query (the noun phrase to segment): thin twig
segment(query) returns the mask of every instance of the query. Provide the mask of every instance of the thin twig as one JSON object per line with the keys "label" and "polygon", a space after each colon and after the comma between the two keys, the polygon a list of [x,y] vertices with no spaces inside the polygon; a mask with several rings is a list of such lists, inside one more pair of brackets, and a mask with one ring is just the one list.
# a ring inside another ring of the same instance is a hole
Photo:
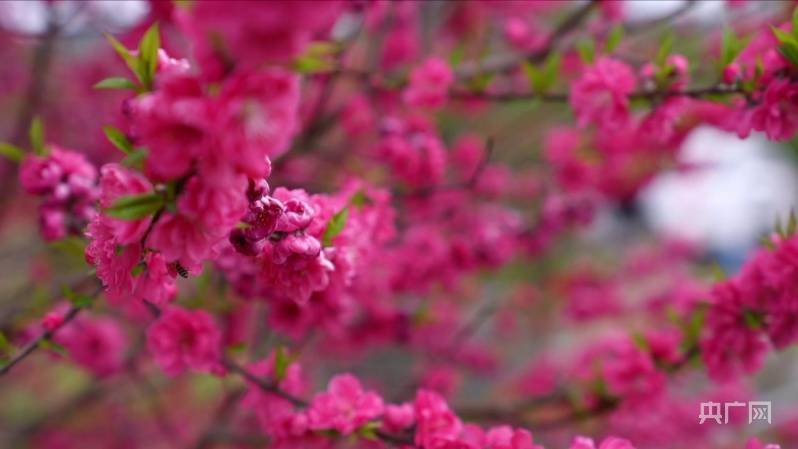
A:
{"label": "thin twig", "polygon": [[460,65],[457,71],[458,79],[470,79],[479,76],[494,73],[504,73],[516,67],[520,62],[527,61],[533,63],[541,62],[556,50],[560,41],[583,22],[598,4],[596,0],[591,0],[576,10],[562,21],[548,37],[545,44],[542,48],[524,56],[510,55],[500,55],[489,60]]}
{"label": "thin twig", "polygon": [[[566,93],[507,92],[503,93],[476,92],[459,90],[451,92],[451,97],[463,99],[478,99],[496,102],[539,101],[550,103],[568,103],[570,96]],[[630,99],[653,99],[684,96],[694,98],[702,98],[715,95],[736,94],[746,94],[741,86],[719,84],[714,86],[701,87],[685,90],[662,91],[652,90],[643,90],[634,92],[629,95]]]}
{"label": "thin twig", "polygon": [[221,362],[226,368],[232,372],[240,375],[257,386],[263,391],[274,394],[277,396],[290,402],[294,405],[300,407],[305,407],[309,404],[307,402],[290,394],[279,388],[279,387],[276,383],[268,381],[255,375],[242,366],[227,358],[226,358]]}
{"label": "thin twig", "polygon": [[494,148],[494,141],[493,137],[488,137],[485,147],[485,155],[470,177],[464,181],[450,184],[427,186],[408,193],[403,195],[410,197],[425,197],[437,192],[449,190],[465,190],[474,188],[479,181],[484,171],[489,164],[493,154]]}
{"label": "thin twig", "polygon": [[[41,334],[22,349],[3,366],[0,369],[0,377],[9,372],[12,368],[22,361],[35,351],[43,342],[49,340],[62,328],[76,318],[79,313],[86,306],[79,306],[73,305],[64,316],[63,320],[51,329],[47,329]],[[100,285],[89,297],[93,299],[103,290]],[[95,278],[92,276],[84,279],[80,284]]]}

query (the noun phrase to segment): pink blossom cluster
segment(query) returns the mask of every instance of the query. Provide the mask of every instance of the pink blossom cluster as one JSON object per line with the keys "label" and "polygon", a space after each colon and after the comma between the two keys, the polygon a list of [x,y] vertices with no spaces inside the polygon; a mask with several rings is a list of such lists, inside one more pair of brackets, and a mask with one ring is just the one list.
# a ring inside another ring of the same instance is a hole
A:
{"label": "pink blossom cluster", "polygon": [[187,369],[199,371],[220,373],[224,370],[221,361],[221,333],[210,314],[202,310],[186,310],[176,306],[170,306],[164,310],[158,318],[147,330],[147,347],[164,372],[173,376],[179,374]]}
{"label": "pink blossom cluster", "polygon": [[798,342],[798,298],[795,294],[796,277],[798,273],[794,261],[798,254],[798,239],[794,236],[774,238],[773,249],[761,249],[745,265],[740,273],[714,287],[709,308],[706,313],[706,327],[702,345],[702,355],[710,375],[722,379],[736,377],[743,373],[751,373],[760,369],[771,346],[780,349]]}
{"label": "pink blossom cluster", "polygon": [[443,180],[447,165],[447,155],[446,148],[430,122],[423,117],[415,116],[403,121],[401,118],[388,117],[383,119],[379,125],[380,138],[372,152],[375,157],[386,164],[396,178],[412,187],[421,187],[440,184]]}
{"label": "pink blossom cluster", "polygon": [[119,201],[138,195],[149,195],[156,200],[163,198],[164,207],[155,214],[133,219],[118,219],[103,212],[93,220],[87,232],[92,241],[87,249],[87,259],[95,266],[111,297],[144,299],[160,305],[175,295],[174,279],[178,271],[196,272],[204,261],[212,258],[247,211],[247,177],[261,179],[269,175],[271,168],[269,157],[284,151],[294,130],[298,100],[298,81],[295,75],[281,69],[268,69],[231,75],[225,81],[218,95],[210,95],[204,82],[191,72],[186,61],[172,59],[160,52],[155,89],[128,100],[125,111],[130,123],[132,141],[147,148],[143,174],[114,165],[104,166],[100,183],[101,207],[111,208]]}
{"label": "pink blossom cluster", "polygon": [[60,304],[42,319],[41,327],[49,332],[58,329],[53,341],[64,348],[67,356],[78,365],[100,378],[114,375],[123,369],[128,348],[128,337],[117,321],[109,317],[99,316],[79,316],[66,323],[65,318],[68,312],[67,304]]}
{"label": "pink blossom cluster", "polygon": [[[336,195],[310,195],[302,190],[289,190],[281,187],[269,192],[265,184],[252,183],[249,190],[249,211],[243,219],[245,227],[232,231],[229,244],[216,259],[216,264],[242,298],[266,300],[275,309],[269,323],[295,336],[303,335],[314,326],[322,325],[330,332],[337,333],[352,320],[355,303],[370,303],[371,288],[361,284],[370,279],[361,275],[373,258],[378,256],[385,243],[394,236],[393,211],[388,193],[370,186],[354,179]],[[345,222],[338,235],[325,237],[333,221],[341,222],[345,214]]]}
{"label": "pink blossom cluster", "polygon": [[403,93],[403,98],[406,103],[413,106],[435,109],[443,106],[449,94],[449,88],[454,80],[454,76],[448,64],[439,58],[430,58],[411,72],[409,84]]}
{"label": "pink blossom cluster", "polygon": [[53,145],[48,147],[46,156],[30,155],[25,158],[20,167],[19,182],[27,193],[42,197],[42,202],[39,207],[39,221],[42,237],[48,241],[58,240],[71,235],[80,235],[87,222],[93,218],[96,212],[94,206],[98,193],[96,186],[97,169],[80,153]]}

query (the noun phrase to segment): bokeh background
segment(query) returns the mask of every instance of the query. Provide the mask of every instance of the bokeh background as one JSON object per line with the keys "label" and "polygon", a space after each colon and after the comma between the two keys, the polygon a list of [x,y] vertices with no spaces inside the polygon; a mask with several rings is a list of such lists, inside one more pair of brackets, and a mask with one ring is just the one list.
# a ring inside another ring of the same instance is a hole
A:
{"label": "bokeh background", "polygon": [[[732,274],[766,235],[798,205],[798,142],[777,145],[756,134],[744,141],[711,127],[699,127],[683,143],[678,166],[657,174],[632,202],[604,205],[587,231],[560,245],[553,256],[531,270],[511,266],[496,277],[476,277],[469,287],[510,297],[502,284],[521,276],[533,279],[599,261],[613,276],[629,278],[631,291],[617,292],[632,298],[646,290],[648,282],[663,282],[635,275],[636,263],[644,264],[655,242],[671,242],[674,253],[691,252],[688,270],[701,273],[710,281],[717,266]],[[118,159],[118,153],[103,135],[102,124],[120,124],[124,93],[93,90],[94,83],[126,70],[102,36],[109,32],[131,46],[154,21],[160,24],[166,48],[174,55],[187,55],[187,47],[169,23],[170,2],[136,0],[96,1],[7,1],[0,2],[0,135],[1,140],[24,146],[30,121],[37,115],[44,121],[47,140],[85,153],[97,163]],[[0,331],[8,333],[46,312],[59,285],[81,275],[74,260],[83,256],[67,241],[48,246],[37,237],[36,204],[18,190],[14,165],[3,161],[0,166]],[[30,362],[42,372],[29,379],[0,379],[0,434],[19,433],[29,436],[46,424],[53,411],[67,406],[65,420],[84,420],[122,432],[112,421],[99,423],[91,408],[98,400],[137,405],[143,414],[160,405],[124,391],[101,396],[96,388],[86,388],[93,380],[76,368],[39,358]],[[718,42],[723,25],[757,23],[784,10],[790,2],[750,1],[734,7],[727,1],[638,0],[621,2],[627,28],[645,27],[628,38],[627,58],[641,60],[670,26],[679,30],[674,50],[690,56],[699,56],[709,42]],[[570,119],[566,106],[531,103],[498,105],[469,115],[443,116],[444,138],[451,139],[468,131],[497,138],[495,158],[528,175],[532,186],[541,167],[544,132],[554,124]],[[757,399],[774,401],[774,427],[786,426],[798,433],[798,357],[793,349],[768,362],[767,369],[756,377]],[[502,377],[524,379],[530,355],[546,353],[556,359],[559,349],[603,331],[608,324],[584,326],[577,332],[558,332],[555,325],[531,318],[528,338],[505,349],[516,365]],[[409,369],[408,353],[383,349],[356,362],[326,363],[320,377],[346,369],[383,377],[388,395],[401,396],[404,387],[393,380]],[[423,51],[433,53],[439,44],[428,37],[451,14],[457,3],[429,1],[421,4],[419,38]],[[462,409],[485,400],[495,379],[475,377],[465,378],[458,403]],[[190,386],[196,396],[210,402],[221,387],[213,377],[199,376]],[[488,26],[475,38],[489,48],[501,46],[501,32]],[[161,378],[140,388],[157,390],[166,403],[175,386]],[[345,145],[345,137],[333,134],[318,144],[319,151],[332,151]],[[477,328],[474,338],[501,331],[501,319]],[[290,170],[275,172],[271,183],[294,186]],[[342,20],[334,31],[345,36],[352,25]],[[706,77],[700,66],[692,69],[696,81]],[[332,187],[322,178],[315,187],[321,191]],[[743,431],[753,435],[765,429],[753,425]],[[601,285],[587,286],[585,295],[596,294]],[[724,437],[722,428],[716,438],[737,439],[735,432]],[[478,315],[484,307],[476,303],[473,312]],[[284,164],[302,164],[301,157]],[[681,282],[674,276],[664,282]],[[344,99],[352,90],[339,93]],[[437,374],[447,377],[445,368]]]}

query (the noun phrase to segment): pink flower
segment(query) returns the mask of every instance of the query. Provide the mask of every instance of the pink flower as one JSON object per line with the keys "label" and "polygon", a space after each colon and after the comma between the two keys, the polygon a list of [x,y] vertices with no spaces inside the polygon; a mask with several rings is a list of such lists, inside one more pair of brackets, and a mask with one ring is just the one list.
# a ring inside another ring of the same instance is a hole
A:
{"label": "pink flower", "polygon": [[741,372],[751,373],[761,368],[769,346],[761,329],[751,325],[749,317],[755,318],[757,312],[753,302],[757,300],[748,293],[752,291],[741,279],[733,278],[723,283],[716,285],[712,292],[712,305],[706,316],[705,333],[701,341],[701,354],[710,376],[720,380],[736,378]]}
{"label": "pink flower", "polygon": [[[140,194],[152,191],[152,186],[149,181],[138,173],[127,169],[118,164],[107,164],[101,168],[100,189],[100,205],[104,208],[110,207],[120,197]],[[137,220],[123,220],[107,217],[106,222],[111,228],[111,232],[118,243],[124,245],[140,241],[151,222],[151,216]]]}
{"label": "pink flower", "polygon": [[506,19],[503,25],[503,33],[505,38],[512,46],[521,51],[530,52],[535,50],[545,43],[546,37],[543,30],[531,25],[519,17],[513,16]]}
{"label": "pink flower", "polygon": [[439,184],[445,173],[447,158],[446,148],[440,138],[432,132],[417,124],[407,125],[397,120],[386,120],[389,129],[382,137],[374,150],[375,156],[386,163],[393,172],[395,176],[411,186],[427,186]]}
{"label": "pink flower", "polygon": [[277,188],[274,193],[274,197],[283,207],[282,213],[279,217],[275,224],[274,230],[289,233],[306,229],[317,215],[317,211],[310,203],[307,193],[302,190],[294,190],[290,191],[283,188]]}
{"label": "pink flower", "polygon": [[602,156],[587,148],[580,131],[576,129],[566,128],[554,128],[546,135],[545,146],[545,158],[556,172],[558,183],[568,191],[576,191],[595,184],[597,179],[596,168]]}
{"label": "pink flower", "polygon": [[179,214],[163,213],[155,225],[147,240],[147,246],[159,250],[169,262],[178,261],[187,269],[191,271],[199,267],[200,263],[211,256],[213,247],[223,236],[216,235],[215,231],[207,229],[185,215]]}
{"label": "pink flower", "polygon": [[262,273],[269,281],[272,289],[279,294],[286,296],[299,303],[306,303],[313,292],[324,290],[329,285],[329,274],[335,270],[334,266],[328,259],[323,251],[314,252],[321,245],[307,243],[314,241],[313,237],[305,236],[303,237],[292,237],[288,243],[267,244],[264,248],[262,255],[263,264]]}
{"label": "pink flower", "polygon": [[409,85],[403,93],[403,98],[406,103],[414,106],[435,109],[440,108],[445,102],[448,95],[449,88],[454,80],[454,76],[450,67],[444,60],[436,57],[430,57],[422,64],[411,71]]}
{"label": "pink flower", "polygon": [[673,54],[668,56],[665,63],[671,70],[670,77],[672,80],[669,89],[677,91],[682,90],[687,87],[689,79],[689,62],[687,58],[680,54]]}
{"label": "pink flower", "polygon": [[177,287],[175,282],[176,274],[175,270],[169,267],[161,253],[152,251],[147,253],[144,259],[144,266],[140,273],[134,273],[134,285],[132,293],[134,297],[148,301],[158,305],[162,305],[172,300],[175,296],[177,292]]}
{"label": "pink flower", "polygon": [[55,341],[65,347],[72,359],[80,365],[86,368],[99,377],[104,377],[116,373],[123,367],[127,343],[127,337],[119,326],[116,320],[110,318],[79,316],[59,330],[55,337]]}
{"label": "pink flower", "polygon": [[489,429],[485,435],[485,447],[492,449],[542,449],[544,447],[534,444],[532,434],[528,431],[524,429],[514,429],[509,426],[497,426]]}
{"label": "pink flower", "polygon": [[46,241],[55,241],[67,237],[68,233],[67,225],[69,218],[63,209],[58,207],[50,207],[46,205],[42,205],[39,210],[39,225],[42,238]]}
{"label": "pink flower", "polygon": [[765,132],[768,137],[773,140],[788,140],[798,131],[798,85],[785,78],[777,78],[767,85],[766,90],[762,96],[760,104],[750,111],[751,117],[751,127],[755,130]]}
{"label": "pink flower", "polygon": [[314,397],[308,410],[308,415],[311,429],[318,430],[336,430],[344,435],[348,435],[371,420],[380,416],[383,412],[383,400],[376,393],[363,390],[358,379],[350,374],[342,374],[331,379],[326,392],[318,394]]}
{"label": "pink flower", "polygon": [[780,449],[782,446],[775,444],[766,444],[762,443],[756,438],[750,438],[746,444],[745,449]]}
{"label": "pink flower", "polygon": [[570,102],[576,114],[579,126],[584,127],[592,123],[608,129],[617,128],[626,123],[629,117],[629,94],[635,89],[636,81],[633,71],[623,62],[607,57],[601,57],[592,66],[588,67],[582,77],[573,83],[571,91]]}
{"label": "pink flower", "polygon": [[162,81],[160,89],[136,97],[128,102],[132,134],[136,143],[144,146],[149,150],[145,165],[145,171],[152,180],[165,181],[176,179],[188,173],[195,158],[204,153],[211,142],[209,132],[214,121],[211,116],[212,107],[197,79],[183,72],[171,73]]}
{"label": "pink flower", "polygon": [[780,241],[775,251],[762,252],[763,256],[754,258],[749,263],[753,265],[743,273],[746,278],[763,277],[762,282],[754,293],[761,303],[765,315],[764,320],[765,330],[774,346],[779,349],[784,348],[798,341],[798,237],[794,236]]}
{"label": "pink flower", "polygon": [[401,2],[393,4],[386,2],[376,2],[372,8],[368,8],[366,16],[367,27],[373,30],[387,30],[380,58],[380,65],[382,69],[389,71],[413,60],[419,53],[421,32],[419,28],[419,2]]}
{"label": "pink flower", "polygon": [[21,162],[19,178],[21,186],[29,193],[40,195],[50,192],[60,184],[64,184],[72,190],[82,192],[91,189],[97,176],[96,168],[82,154],[56,146],[51,144],[49,152],[46,156],[29,155]]}
{"label": "pink flower", "polygon": [[[635,449],[633,445],[627,440],[615,437],[608,437],[602,441],[598,449]],[[569,449],[596,449],[595,443],[592,439],[585,437],[576,437],[572,443]]]}
{"label": "pink flower", "polygon": [[88,263],[96,268],[97,277],[101,280],[108,296],[111,301],[116,301],[128,298],[133,290],[133,280],[132,273],[135,266],[139,263],[141,256],[141,244],[133,243],[123,246],[119,245],[114,236],[115,226],[108,217],[97,215],[89,225],[86,234],[90,241],[85,250],[85,256]]}
{"label": "pink flower", "polygon": [[289,144],[298,127],[297,119],[299,100],[299,76],[283,69],[273,68],[268,70],[254,71],[240,74],[226,80],[219,95],[217,116],[215,123],[225,161],[252,178],[261,178],[269,175],[270,168],[267,158],[278,156],[287,150]]}
{"label": "pink flower", "polygon": [[39,209],[39,220],[41,236],[48,241],[58,240],[69,235],[80,235],[86,223],[92,219],[96,213],[94,202],[98,196],[95,182],[97,174],[95,168],[82,154],[50,144],[47,156],[28,155],[22,162],[19,176],[22,187],[29,193],[45,197]]}
{"label": "pink flower", "polygon": [[199,266],[201,262],[211,257],[215,245],[226,239],[230,232],[244,215],[247,209],[246,188],[246,179],[240,175],[230,175],[216,180],[211,176],[197,175],[188,180],[183,191],[178,199],[177,213],[163,213],[150,234],[147,243],[150,247],[160,250],[168,262],[177,261],[190,270]]}
{"label": "pink flower", "polygon": [[613,347],[610,356],[603,362],[603,373],[609,391],[615,395],[636,403],[645,403],[664,391],[666,375],[655,367],[654,361],[648,353],[643,351],[629,340],[620,342]]}
{"label": "pink flower", "polygon": [[441,442],[457,440],[463,429],[463,425],[459,418],[451,411],[443,398],[436,393],[426,390],[419,390],[414,401],[416,420],[416,426],[415,443],[425,449],[437,448]]}
{"label": "pink flower", "polygon": [[342,127],[350,137],[360,136],[375,127],[376,116],[367,97],[361,94],[352,96],[343,107],[340,118]]}
{"label": "pink flower", "polygon": [[187,369],[209,372],[218,372],[220,368],[221,346],[221,333],[210,314],[202,310],[189,311],[178,307],[169,307],[163,311],[160,317],[147,329],[147,342],[148,348],[161,368],[170,376],[178,375]]}
{"label": "pink flower", "polygon": [[241,219],[247,211],[247,200],[245,195],[247,184],[246,178],[241,175],[235,175],[228,173],[224,175],[217,173],[218,179],[205,173],[189,178],[178,200],[177,205],[178,212],[190,219],[210,235],[217,235],[221,238],[228,233]]}
{"label": "pink flower", "polygon": [[383,419],[383,425],[388,432],[398,432],[412,426],[415,420],[415,414],[413,404],[409,403],[399,404],[400,405],[388,404],[385,407],[385,411]]}
{"label": "pink flower", "polygon": [[287,62],[301,53],[307,44],[314,38],[324,39],[323,34],[328,31],[342,10],[343,2],[334,0],[319,3],[297,2],[256,2],[236,0],[231,1],[211,0],[196,3],[190,8],[176,8],[176,22],[189,39],[205,76],[212,79],[219,79],[234,66],[243,70],[250,70],[269,62]]}

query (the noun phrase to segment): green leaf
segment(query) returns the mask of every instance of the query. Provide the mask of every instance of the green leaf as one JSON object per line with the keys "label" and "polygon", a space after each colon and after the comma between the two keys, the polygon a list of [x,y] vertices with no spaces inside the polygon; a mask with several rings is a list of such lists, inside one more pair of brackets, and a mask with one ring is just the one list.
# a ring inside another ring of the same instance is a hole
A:
{"label": "green leaf", "polygon": [[84,239],[72,236],[74,237],[68,237],[54,241],[49,246],[58,252],[77,257],[84,258],[86,244]]}
{"label": "green leaf", "polygon": [[24,150],[16,146],[9,143],[4,142],[0,142],[0,155],[8,159],[13,162],[21,162],[25,154]]}
{"label": "green leaf", "polygon": [[762,313],[750,310],[745,310],[743,313],[743,317],[746,324],[750,329],[761,329],[764,324],[764,317]]}
{"label": "green leaf", "polygon": [[348,208],[345,207],[330,219],[324,232],[322,242],[324,247],[328,247],[332,245],[332,240],[342,232],[346,224],[348,216]]}
{"label": "green leaf", "polygon": [[561,57],[558,53],[553,53],[547,58],[542,67],[538,69],[528,62],[523,62],[523,68],[527,76],[530,85],[533,91],[537,93],[545,93],[555,84],[559,74]]}
{"label": "green leaf", "polygon": [[39,347],[45,350],[51,350],[57,353],[62,356],[67,356],[67,352],[65,348],[61,345],[49,339],[44,339],[39,342]]}
{"label": "green leaf", "polygon": [[380,422],[376,421],[371,421],[366,423],[361,427],[357,430],[357,434],[361,437],[368,440],[377,440],[378,438],[377,431],[380,427]]}
{"label": "green leaf", "polygon": [[277,382],[283,381],[291,361],[282,345],[279,345],[275,351],[274,366],[274,377]]}
{"label": "green leaf", "polygon": [[547,59],[542,70],[542,78],[540,88],[542,92],[547,92],[556,82],[559,76],[561,63],[561,55],[554,51]]}
{"label": "green leaf", "polygon": [[227,352],[231,353],[232,354],[243,353],[243,352],[246,348],[247,347],[245,342],[239,342],[231,345],[226,348]]}
{"label": "green leaf", "polygon": [[783,43],[778,49],[781,54],[788,60],[792,63],[793,66],[798,67],[798,43]]}
{"label": "green leaf", "polygon": [[522,68],[528,80],[529,85],[533,90],[537,90],[536,86],[540,77],[539,70],[531,63],[527,61],[523,61]]}
{"label": "green leaf", "polygon": [[106,33],[105,36],[116,52],[124,61],[130,70],[136,75],[140,82],[143,82],[140,75],[140,69],[139,58],[133,56],[130,52],[124,45],[111,35]]}
{"label": "green leaf", "polygon": [[465,47],[464,43],[460,42],[452,51],[449,56],[449,65],[454,68],[458,66],[462,61],[465,55]]}
{"label": "green leaf", "polygon": [[651,349],[650,348],[648,341],[644,335],[640,333],[635,333],[631,335],[633,343],[641,350],[647,352]]}
{"label": "green leaf", "polygon": [[0,332],[0,358],[12,354],[14,351],[14,347],[7,338],[4,333]]}
{"label": "green leaf", "polygon": [[662,40],[661,44],[659,48],[656,56],[654,60],[656,65],[660,67],[664,66],[668,56],[672,52],[674,40],[674,35],[672,32],[668,32]]}
{"label": "green leaf", "polygon": [[130,152],[121,162],[125,166],[138,169],[142,169],[145,161],[148,155],[147,149],[143,148],[137,148]]}
{"label": "green leaf", "polygon": [[731,28],[725,28],[722,40],[720,65],[721,69],[724,68],[735,60],[739,54],[745,47],[747,43],[747,39],[740,39]]}
{"label": "green leaf", "polygon": [[106,136],[111,143],[120,150],[127,155],[131,154],[135,149],[133,145],[121,131],[114,127],[109,125],[103,126],[103,130]]}
{"label": "green leaf", "polygon": [[339,52],[341,48],[339,43],[328,41],[315,41],[308,44],[304,52],[305,55],[318,56],[331,56]]}
{"label": "green leaf", "polygon": [[785,31],[775,26],[771,26],[771,30],[774,35],[781,44],[794,43],[792,44],[798,43],[798,38],[792,34]]}
{"label": "green leaf", "polygon": [[70,301],[74,307],[84,308],[90,306],[93,302],[92,298],[86,295],[78,293],[74,291],[68,286],[64,286],[62,289],[62,293],[66,299]]}
{"label": "green leaf", "polygon": [[581,41],[577,43],[577,50],[579,54],[581,60],[586,64],[592,64],[595,58],[595,44],[593,40],[587,39]]}
{"label": "green leaf", "polygon": [[698,307],[690,316],[684,326],[683,331],[684,338],[682,343],[686,348],[695,345],[698,341],[704,324],[706,313],[706,307]]}
{"label": "green leaf", "polygon": [[372,204],[372,200],[368,196],[364,189],[360,189],[354,194],[350,200],[350,204],[358,208],[362,208],[365,204],[366,205]]}
{"label": "green leaf", "polygon": [[93,87],[96,89],[122,89],[137,90],[140,88],[134,82],[126,78],[122,77],[111,77],[103,80],[97,83]]}
{"label": "green leaf", "polygon": [[160,40],[158,24],[154,23],[146,32],[139,43],[139,53],[138,57],[140,61],[140,69],[142,70],[143,82],[147,87],[151,87],[157,69],[158,61],[158,51],[160,47]]}
{"label": "green leaf", "polygon": [[469,79],[469,85],[472,90],[476,92],[483,92],[490,84],[494,80],[495,73],[485,72],[486,73],[481,73]]}
{"label": "green leaf", "polygon": [[294,60],[293,67],[297,72],[304,74],[314,74],[331,72],[335,67],[334,63],[330,60],[326,58],[313,55],[305,55],[299,57]]}
{"label": "green leaf", "polygon": [[111,217],[126,220],[135,220],[143,218],[156,212],[163,207],[164,201],[162,196],[154,193],[145,193],[141,194],[121,197],[114,202],[109,208],[105,209],[105,214]]}
{"label": "green leaf", "polygon": [[29,137],[31,146],[35,154],[40,155],[46,154],[45,146],[44,141],[44,130],[42,120],[38,117],[34,117],[30,125],[29,132]]}
{"label": "green leaf", "polygon": [[145,269],[145,265],[141,264],[143,263],[139,263],[134,266],[133,267],[130,272],[133,277],[137,277],[143,273],[144,273]]}
{"label": "green leaf", "polygon": [[614,51],[623,39],[624,35],[624,29],[622,25],[618,24],[612,28],[605,44],[606,52],[610,53]]}
{"label": "green leaf", "polygon": [[798,39],[798,8],[795,8],[793,12],[792,20],[791,22],[793,35]]}

